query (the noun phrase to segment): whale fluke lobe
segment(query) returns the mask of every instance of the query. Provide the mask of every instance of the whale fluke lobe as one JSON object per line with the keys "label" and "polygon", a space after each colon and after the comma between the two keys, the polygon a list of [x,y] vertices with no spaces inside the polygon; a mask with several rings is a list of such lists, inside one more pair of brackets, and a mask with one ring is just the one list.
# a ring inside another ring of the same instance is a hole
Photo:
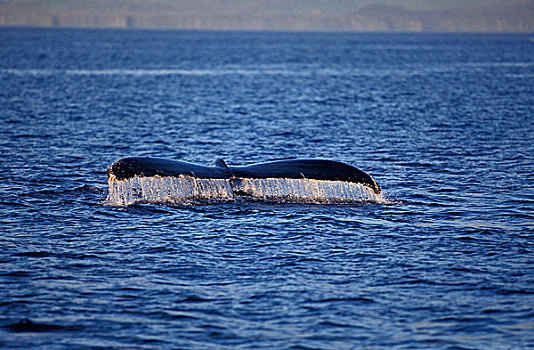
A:
{"label": "whale fluke lobe", "polygon": [[198,165],[181,161],[176,161],[164,159],[144,157],[130,157],[120,159],[111,165],[107,170],[108,180],[113,180],[118,181],[128,179],[135,177],[151,177],[155,176],[166,177],[170,177],[189,176],[194,178],[211,179],[209,178],[222,179],[231,177],[229,170],[223,167],[210,167]]}
{"label": "whale fluke lobe", "polygon": [[186,199],[212,199],[233,200],[244,197],[281,201],[302,202],[360,202],[365,201],[378,202],[382,201],[381,190],[376,181],[367,173],[353,166],[338,161],[312,159],[298,160],[282,160],[243,166],[229,167],[223,159],[217,159],[208,166],[204,166],[186,162],[155,158],[141,157],[121,158],[109,166],[107,174],[110,191],[108,201],[124,205],[140,202],[153,202]]}

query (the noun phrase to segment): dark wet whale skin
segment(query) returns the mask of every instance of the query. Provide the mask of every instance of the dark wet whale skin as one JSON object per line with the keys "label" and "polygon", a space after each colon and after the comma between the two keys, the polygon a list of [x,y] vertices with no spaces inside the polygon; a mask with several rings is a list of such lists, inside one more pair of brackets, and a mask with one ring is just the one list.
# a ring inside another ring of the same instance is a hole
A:
{"label": "dark wet whale skin", "polygon": [[272,178],[305,179],[352,182],[361,184],[371,188],[377,195],[381,192],[380,187],[370,175],[350,165],[340,162],[328,160],[309,159],[301,160],[282,160],[239,167],[229,167],[221,160],[214,162],[215,166],[204,166],[186,162],[155,158],[143,157],[130,157],[119,159],[108,168],[108,179],[113,179],[119,181],[135,177],[168,176],[188,176],[205,179],[209,178],[214,179],[247,178],[259,179]]}

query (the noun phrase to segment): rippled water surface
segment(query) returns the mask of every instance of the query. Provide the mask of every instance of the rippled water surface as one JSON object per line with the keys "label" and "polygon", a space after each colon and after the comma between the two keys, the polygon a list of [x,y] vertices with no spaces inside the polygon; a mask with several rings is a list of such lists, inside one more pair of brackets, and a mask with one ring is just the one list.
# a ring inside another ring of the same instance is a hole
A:
{"label": "rippled water surface", "polygon": [[[442,35],[172,32],[0,29],[0,246],[0,346],[13,349],[238,349],[336,349],[361,348],[528,349],[534,347],[534,46],[528,35]],[[122,156],[151,156],[207,164],[220,157],[233,166],[286,158],[322,158],[346,162],[370,173],[381,186],[389,204],[366,203],[329,205],[251,201],[174,205],[170,203],[123,206],[104,205],[108,190],[106,167]]]}

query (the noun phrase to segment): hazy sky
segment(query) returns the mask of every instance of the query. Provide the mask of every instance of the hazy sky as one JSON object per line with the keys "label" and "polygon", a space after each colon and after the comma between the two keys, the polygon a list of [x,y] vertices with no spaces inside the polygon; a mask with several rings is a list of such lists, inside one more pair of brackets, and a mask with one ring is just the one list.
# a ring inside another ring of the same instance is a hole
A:
{"label": "hazy sky", "polygon": [[389,31],[509,31],[534,32],[534,0],[396,0],[110,0],[0,0],[0,25],[7,26],[111,27],[163,28],[192,29],[307,30]]}

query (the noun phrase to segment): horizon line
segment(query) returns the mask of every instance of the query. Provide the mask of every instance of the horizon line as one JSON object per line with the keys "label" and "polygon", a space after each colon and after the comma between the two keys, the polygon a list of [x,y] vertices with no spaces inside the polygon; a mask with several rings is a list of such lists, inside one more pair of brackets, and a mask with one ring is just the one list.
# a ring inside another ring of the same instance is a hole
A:
{"label": "horizon line", "polygon": [[[62,30],[108,30],[131,31],[154,31],[201,32],[229,32],[268,33],[332,33],[375,34],[515,34],[534,35],[534,31],[509,31],[459,30],[455,31],[449,30],[434,31],[430,30],[411,31],[405,30],[393,30],[389,31],[373,30],[334,30],[292,29],[266,29],[244,28],[204,28],[182,27],[147,27],[125,26],[64,26],[42,25],[0,25],[0,29],[39,29]],[[534,41],[534,37],[531,37],[532,41]]]}

